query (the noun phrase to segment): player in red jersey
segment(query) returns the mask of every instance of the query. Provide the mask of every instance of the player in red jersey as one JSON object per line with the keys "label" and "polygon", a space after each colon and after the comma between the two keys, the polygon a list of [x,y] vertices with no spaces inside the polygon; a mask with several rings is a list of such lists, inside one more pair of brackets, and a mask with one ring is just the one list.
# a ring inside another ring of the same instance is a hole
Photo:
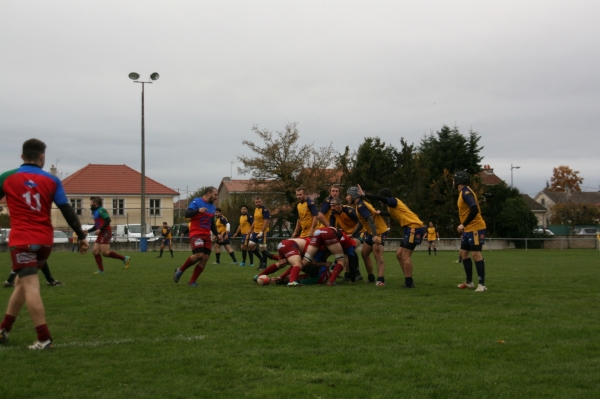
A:
{"label": "player in red jersey", "polygon": [[[255,282],[259,275],[266,275],[271,274],[283,268],[287,263],[291,266],[289,273],[290,276],[288,286],[293,287],[302,285],[297,281],[302,268],[302,259],[310,241],[309,236],[304,238],[299,238],[284,240],[278,245],[278,262],[269,266],[253,279]],[[266,263],[267,251],[263,251],[264,260]],[[288,273],[284,273],[281,277],[285,277]]]}
{"label": "player in red jersey", "polygon": [[53,227],[51,221],[51,207],[53,202],[57,205],[68,223],[78,235],[80,251],[83,255],[89,247],[79,221],[73,210],[65,193],[60,179],[42,170],[45,162],[45,152],[46,146],[41,140],[29,139],[23,145],[22,159],[24,163],[20,168],[6,172],[0,176],[0,198],[6,197],[11,219],[10,250],[13,270],[18,272],[14,290],[9,301],[7,310],[0,327],[0,344],[6,343],[17,316],[23,305],[27,303],[27,308],[37,332],[37,340],[28,348],[36,350],[51,348],[53,342],[46,322],[44,306],[40,294],[40,285],[37,273],[51,254],[53,242]]}
{"label": "player in red jersey", "polygon": [[303,257],[303,265],[312,262],[314,256],[320,248],[324,247],[334,256],[335,262],[334,268],[327,283],[328,286],[332,286],[337,285],[335,281],[337,277],[347,264],[347,258],[346,254],[351,255],[355,255],[355,244],[352,238],[342,231],[331,227],[324,227],[316,230]]}
{"label": "player in red jersey", "polygon": [[190,224],[190,243],[192,250],[192,254],[184,263],[180,268],[176,269],[172,279],[177,283],[186,269],[196,264],[193,274],[188,284],[191,288],[199,286],[196,281],[204,270],[211,253],[211,231],[218,241],[222,241],[222,237],[217,230],[214,218],[216,208],[214,204],[218,197],[218,190],[214,187],[207,187],[202,197],[195,198],[189,205],[185,213],[185,217],[191,219]]}
{"label": "player in red jersey", "polygon": [[88,233],[95,232],[97,237],[93,247],[93,254],[98,267],[98,269],[94,274],[104,274],[105,272],[103,265],[102,256],[120,260],[125,264],[125,268],[128,269],[130,265],[130,256],[124,256],[110,250],[110,243],[112,236],[112,228],[110,227],[111,219],[106,209],[102,205],[103,203],[100,197],[95,196],[90,198],[90,207],[94,220],[94,226],[86,231]]}

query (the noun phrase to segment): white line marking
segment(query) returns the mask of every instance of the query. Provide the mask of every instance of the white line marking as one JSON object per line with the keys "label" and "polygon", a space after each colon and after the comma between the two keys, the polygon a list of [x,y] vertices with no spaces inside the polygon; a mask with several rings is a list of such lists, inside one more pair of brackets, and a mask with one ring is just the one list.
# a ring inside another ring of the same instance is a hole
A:
{"label": "white line marking", "polygon": [[[205,335],[191,336],[187,336],[180,335],[173,337],[159,337],[150,339],[138,338],[127,338],[115,340],[82,342],[55,343],[52,348],[90,347],[97,347],[115,345],[134,344],[153,343],[175,341],[196,341],[205,339]],[[20,349],[20,346],[9,346],[1,345],[0,347],[0,351],[3,351],[13,349]]]}

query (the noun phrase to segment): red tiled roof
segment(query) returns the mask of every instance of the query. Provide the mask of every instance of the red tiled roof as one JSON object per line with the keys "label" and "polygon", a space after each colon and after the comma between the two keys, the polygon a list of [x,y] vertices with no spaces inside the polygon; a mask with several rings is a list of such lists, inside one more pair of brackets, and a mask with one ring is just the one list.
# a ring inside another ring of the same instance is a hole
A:
{"label": "red tiled roof", "polygon": [[[68,177],[62,181],[66,194],[85,194],[108,195],[139,195],[141,192],[141,173],[125,165],[89,164]],[[173,196],[178,195],[178,192],[146,176],[145,179],[145,190],[147,195],[156,195]]]}
{"label": "red tiled roof", "polygon": [[488,167],[478,173],[482,180],[482,184],[487,185],[496,185],[504,183],[504,181],[494,174],[492,169]]}
{"label": "red tiled roof", "polygon": [[182,209],[186,210],[187,209],[189,204],[188,203],[189,199],[182,199],[180,200],[175,202],[173,206],[175,210],[176,209]]}
{"label": "red tiled roof", "polygon": [[249,180],[222,180],[221,184],[225,186],[227,188],[228,192],[246,192],[249,190],[248,186]]}

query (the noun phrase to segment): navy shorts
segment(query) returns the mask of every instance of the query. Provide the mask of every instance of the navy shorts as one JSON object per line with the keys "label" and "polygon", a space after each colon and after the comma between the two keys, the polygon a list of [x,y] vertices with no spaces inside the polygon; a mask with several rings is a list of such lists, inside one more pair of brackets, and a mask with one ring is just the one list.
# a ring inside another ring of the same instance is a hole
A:
{"label": "navy shorts", "polygon": [[404,234],[403,239],[400,245],[402,248],[406,248],[412,251],[414,250],[416,246],[421,244],[425,231],[425,227],[416,228],[404,227]]}
{"label": "navy shorts", "polygon": [[463,232],[462,236],[461,245],[461,250],[474,251],[481,251],[484,243],[486,233],[486,229],[470,232]]}

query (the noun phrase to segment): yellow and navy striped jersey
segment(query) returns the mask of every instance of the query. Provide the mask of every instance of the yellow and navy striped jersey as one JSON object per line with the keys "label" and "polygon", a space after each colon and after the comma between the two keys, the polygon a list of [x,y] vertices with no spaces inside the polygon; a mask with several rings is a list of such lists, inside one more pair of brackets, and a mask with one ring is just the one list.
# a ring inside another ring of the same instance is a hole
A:
{"label": "yellow and navy striped jersey", "polygon": [[245,214],[247,215],[241,215],[239,220],[240,222],[240,230],[241,234],[247,234],[251,232],[251,226],[253,222],[253,218],[251,215]]}
{"label": "yellow and navy striped jersey", "polygon": [[313,217],[317,217],[318,213],[316,206],[314,202],[311,198],[307,198],[306,201],[297,204],[296,208],[298,213],[298,223],[300,223],[301,230],[300,237],[308,237],[310,233],[310,229],[313,221]]}
{"label": "yellow and navy striped jersey", "polygon": [[416,228],[423,227],[423,223],[414,212],[411,211],[402,201],[397,198],[388,198],[388,210],[392,218],[399,222],[402,227]]}
{"label": "yellow and navy striped jersey", "polygon": [[[261,232],[265,223],[269,223],[268,221],[270,217],[270,211],[264,206],[255,209],[254,216],[254,222],[253,233],[257,233]],[[265,233],[269,231],[268,226],[265,230]]]}
{"label": "yellow and navy striped jersey", "polygon": [[[388,227],[385,221],[381,215],[379,215],[371,204],[361,199],[360,198],[358,202],[355,206],[356,211],[360,222],[367,233],[374,235],[380,235],[388,231]],[[367,220],[369,216],[372,216],[375,222],[376,232],[371,232],[371,229]]]}
{"label": "yellow and navy striped jersey", "polygon": [[344,205],[340,214],[334,213],[336,212],[331,212],[331,215],[329,219],[330,226],[334,226],[338,227],[346,233],[348,234],[352,234],[356,228],[356,225],[360,223],[354,208],[350,206]]}
{"label": "yellow and navy striped jersey", "polygon": [[171,228],[167,227],[163,227],[161,231],[162,238],[165,239],[171,239],[172,237],[172,235]]}
{"label": "yellow and navy striped jersey", "polygon": [[458,204],[457,202],[461,225],[466,220],[470,212],[470,208],[477,205],[478,212],[474,219],[465,227],[464,232],[471,232],[486,229],[486,225],[482,217],[477,197],[470,187],[465,186],[459,191]]}
{"label": "yellow and navy striped jersey", "polygon": [[222,215],[218,217],[215,217],[217,230],[219,234],[222,234],[226,232],[227,230],[226,225],[230,222],[228,222],[227,218]]}

